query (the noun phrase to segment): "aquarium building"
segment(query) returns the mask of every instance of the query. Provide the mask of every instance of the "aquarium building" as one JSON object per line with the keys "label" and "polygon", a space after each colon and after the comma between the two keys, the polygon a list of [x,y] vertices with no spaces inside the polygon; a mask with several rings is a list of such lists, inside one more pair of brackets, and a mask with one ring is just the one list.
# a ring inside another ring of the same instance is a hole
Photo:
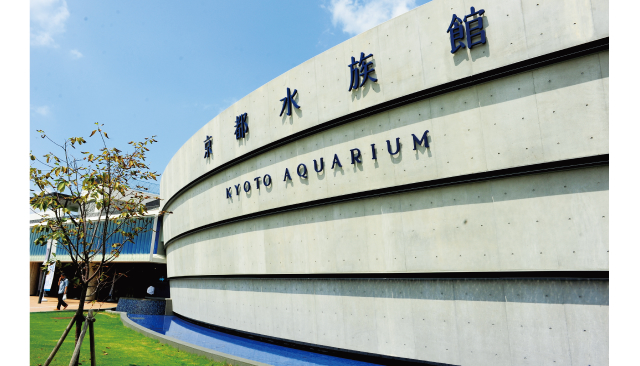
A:
{"label": "aquarium building", "polygon": [[261,86],[203,125],[176,153],[164,171],[161,184],[162,209],[173,212],[163,219],[163,242],[174,314],[192,322],[235,334],[306,349],[385,364],[506,365],[608,365],[609,273],[609,20],[607,0],[528,1],[466,1],[434,0],[335,46]]}

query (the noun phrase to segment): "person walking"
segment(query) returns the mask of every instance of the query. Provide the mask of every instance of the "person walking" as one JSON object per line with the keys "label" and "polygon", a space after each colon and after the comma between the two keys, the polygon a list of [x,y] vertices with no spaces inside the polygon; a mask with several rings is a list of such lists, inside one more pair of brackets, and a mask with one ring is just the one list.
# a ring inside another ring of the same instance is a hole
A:
{"label": "person walking", "polygon": [[62,305],[64,310],[66,309],[68,305],[63,299],[63,298],[66,294],[68,285],[69,282],[64,273],[61,273],[58,283],[59,288],[58,289],[58,302],[56,310],[60,310],[60,306]]}

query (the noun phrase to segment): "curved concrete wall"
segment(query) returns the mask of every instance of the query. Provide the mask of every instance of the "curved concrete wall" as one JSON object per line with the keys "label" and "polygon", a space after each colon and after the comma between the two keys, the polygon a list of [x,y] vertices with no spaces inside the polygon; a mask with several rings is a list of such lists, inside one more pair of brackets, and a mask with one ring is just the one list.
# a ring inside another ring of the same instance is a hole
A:
{"label": "curved concrete wall", "polygon": [[[451,1],[435,0],[330,49],[269,82],[212,119],[177,152],[162,175],[161,194],[171,215],[164,216],[163,229],[174,311],[191,319],[270,337],[385,356],[462,365],[601,364],[608,363],[608,130],[608,48],[589,48],[608,40],[608,1]],[[446,29],[454,12],[463,19],[471,6],[483,10],[488,44],[451,53]],[[348,93],[348,59],[372,52],[378,82]],[[445,83],[455,89],[393,108],[388,103],[422,91],[443,88]],[[298,90],[298,108],[289,116],[278,116],[287,87]],[[233,136],[235,116],[248,112],[249,134],[239,141]],[[485,81],[471,78],[496,69],[509,70],[509,75]],[[213,135],[213,157],[203,159],[205,136]],[[428,130],[429,147],[414,147],[412,134],[419,138]],[[349,117],[349,122],[321,130],[313,128]],[[272,185],[257,187],[254,177],[272,177]],[[363,162],[351,164],[351,150],[359,148]],[[390,156],[387,139],[394,151],[396,138],[400,138],[401,152]],[[313,131],[295,141],[281,140],[305,130]],[[306,164],[308,178],[296,175],[298,164]],[[381,109],[356,118],[348,116],[373,107]],[[323,158],[325,170],[316,174],[313,163]],[[529,63],[526,72],[510,65]],[[331,168],[335,154],[343,166]],[[283,180],[287,169],[293,179]]]}
{"label": "curved concrete wall", "polygon": [[302,279],[296,280],[268,279],[177,279],[171,282],[175,311],[182,312],[188,309],[189,316],[216,325],[308,343],[372,353],[458,365],[608,365],[608,281],[514,280],[466,280]]}
{"label": "curved concrete wall", "polygon": [[608,270],[608,167],[597,167],[432,189],[304,209],[235,223],[199,232],[177,240],[167,248],[169,276],[190,276],[244,274],[290,274],[473,271],[511,271],[540,270],[561,271]]}
{"label": "curved concrete wall", "polygon": [[[207,179],[180,196],[167,208],[175,214],[164,219],[164,237],[166,241],[183,232],[207,224],[255,212],[312,200],[404,184],[565,159],[608,153],[608,110],[603,75],[608,75],[608,52],[603,52],[461,90],[394,109],[304,138],[243,162]],[[430,148],[413,150],[413,134],[420,138],[428,130]],[[271,187],[257,189],[254,179],[268,174],[274,179]],[[351,165],[351,148],[361,150],[362,164]],[[309,169],[308,180],[298,177],[295,170],[301,162]],[[400,154],[393,156],[388,153],[386,140],[390,141],[392,150],[396,150],[395,140],[398,136],[401,144]],[[325,165],[324,171],[318,174],[314,170],[314,159],[320,164],[321,157]],[[191,155],[193,164],[205,161],[199,152]],[[334,154],[338,156],[342,166],[331,169]],[[293,180],[284,182],[285,169],[289,170]],[[373,160],[371,144],[375,144],[377,160]],[[252,189],[246,193],[242,187],[248,181]],[[226,189],[231,189],[232,198],[226,199]],[[240,184],[240,195],[235,191]],[[225,139],[235,141],[232,135]]]}
{"label": "curved concrete wall", "polygon": [[[568,0],[560,2],[533,0],[511,1],[485,0],[481,3],[457,0],[453,1],[434,0],[334,47],[281,75],[240,100],[210,121],[180,148],[166,168],[161,183],[161,196],[168,198],[192,180],[210,170],[234,158],[280,138],[347,114],[424,89],[595,40],[608,37],[608,0]],[[459,16],[468,14],[471,6],[485,10],[485,28],[487,32],[487,44],[468,50],[461,50],[452,56],[449,37],[445,32],[454,13]],[[348,92],[349,76],[348,65],[352,56],[357,58],[360,52],[372,53],[379,83],[367,83],[364,88],[354,92]],[[279,100],[285,96],[287,87],[299,90],[298,104],[302,107],[289,117],[279,115],[282,104]],[[245,141],[238,142],[233,137],[235,116],[247,112],[251,132]],[[206,135],[214,135],[213,156],[211,160],[204,160],[203,141]]]}

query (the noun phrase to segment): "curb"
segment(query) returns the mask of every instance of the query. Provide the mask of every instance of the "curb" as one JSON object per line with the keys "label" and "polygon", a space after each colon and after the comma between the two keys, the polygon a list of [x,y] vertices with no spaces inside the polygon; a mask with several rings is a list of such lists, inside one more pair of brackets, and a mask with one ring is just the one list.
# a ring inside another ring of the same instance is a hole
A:
{"label": "curb", "polygon": [[129,319],[126,312],[121,312],[110,310],[106,310],[107,313],[120,314],[120,318],[124,326],[144,335],[144,336],[158,340],[162,343],[167,344],[182,351],[203,356],[218,362],[229,362],[236,366],[271,366],[268,364],[259,362],[219,352],[203,347],[179,340],[175,338],[158,333],[142,326]]}
{"label": "curb", "polygon": [[[46,313],[53,314],[59,314],[74,313],[78,310],[76,309],[73,309],[69,310],[60,310],[42,311],[30,312],[30,314],[37,314],[41,313],[46,314]],[[98,312],[110,312],[115,311],[116,307],[108,307],[110,308],[94,309],[86,309],[82,312],[88,312],[88,310],[92,310],[97,313]]]}

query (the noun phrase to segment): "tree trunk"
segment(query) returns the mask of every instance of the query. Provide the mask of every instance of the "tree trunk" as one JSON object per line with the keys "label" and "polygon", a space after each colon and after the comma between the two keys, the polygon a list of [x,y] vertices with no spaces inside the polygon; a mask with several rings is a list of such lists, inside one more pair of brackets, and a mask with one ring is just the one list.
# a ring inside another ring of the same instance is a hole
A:
{"label": "tree trunk", "polygon": [[88,284],[84,283],[81,286],[81,290],[79,306],[78,310],[76,312],[76,322],[75,341],[74,345],[77,345],[81,332],[82,328],[82,324],[84,321],[83,310],[84,312],[84,304],[87,291]]}
{"label": "tree trunk", "polygon": [[[88,301],[97,300],[97,293],[94,294],[97,288],[99,281],[98,276],[97,276],[92,280],[90,281],[88,286],[86,300]],[[89,276],[93,275],[95,272],[97,268],[98,267],[93,264],[95,263],[90,263],[89,266]]]}

